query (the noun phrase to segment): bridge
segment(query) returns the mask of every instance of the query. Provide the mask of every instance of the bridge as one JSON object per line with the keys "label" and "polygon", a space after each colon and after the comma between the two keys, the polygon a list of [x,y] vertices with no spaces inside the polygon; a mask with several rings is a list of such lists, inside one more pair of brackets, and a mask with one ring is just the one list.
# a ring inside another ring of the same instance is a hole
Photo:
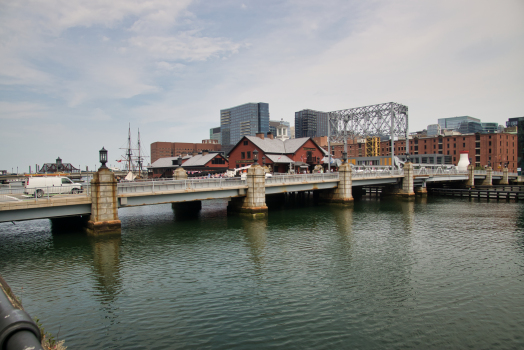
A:
{"label": "bridge", "polygon": [[[317,191],[328,195],[323,199],[336,202],[336,191],[343,187],[350,187],[342,197],[346,202],[352,200],[352,192],[358,193],[359,188],[367,186],[384,186],[391,189],[397,194],[412,195],[425,192],[426,184],[440,182],[480,182],[485,185],[487,181],[499,180],[500,184],[511,179],[516,181],[517,175],[506,172],[478,171],[469,168],[467,173],[449,169],[412,169],[414,168],[392,170],[387,168],[370,168],[363,171],[353,170],[348,166],[346,170],[336,173],[295,174],[278,174],[266,178],[261,166],[259,175],[252,174],[245,179],[238,178],[196,179],[173,179],[149,181],[114,183],[114,213],[118,208],[169,203],[182,203],[186,206],[192,202],[214,199],[228,199],[233,206],[241,207],[249,196],[250,187],[259,192],[258,204],[254,203],[251,207],[257,208],[265,206],[265,196],[297,192]],[[99,190],[95,189],[96,183],[84,185],[84,191],[79,194],[48,194],[41,198],[23,195],[23,187],[4,188],[0,190],[0,222],[6,222],[46,218],[55,218],[71,216],[92,215],[94,205],[103,205]],[[258,176],[258,185],[251,180]],[[251,198],[258,197],[253,191]]]}

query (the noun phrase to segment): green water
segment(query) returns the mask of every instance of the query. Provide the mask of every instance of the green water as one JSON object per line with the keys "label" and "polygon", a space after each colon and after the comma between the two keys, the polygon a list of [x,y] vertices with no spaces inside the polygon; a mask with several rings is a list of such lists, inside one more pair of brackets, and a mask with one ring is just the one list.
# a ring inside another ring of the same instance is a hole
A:
{"label": "green water", "polygon": [[306,349],[433,349],[452,348],[497,349],[524,348],[524,204],[516,203],[471,201],[459,199],[432,198],[413,202],[368,199],[356,203],[352,209],[313,205],[291,206],[269,211],[269,219],[255,221],[226,216],[224,201],[207,202],[197,217],[177,217],[169,205],[121,209],[122,236],[92,238],[78,230],[54,226],[47,220],[0,224],[0,272],[23,302],[27,311],[41,320],[47,330],[65,340],[70,349],[242,349],[265,348]]}

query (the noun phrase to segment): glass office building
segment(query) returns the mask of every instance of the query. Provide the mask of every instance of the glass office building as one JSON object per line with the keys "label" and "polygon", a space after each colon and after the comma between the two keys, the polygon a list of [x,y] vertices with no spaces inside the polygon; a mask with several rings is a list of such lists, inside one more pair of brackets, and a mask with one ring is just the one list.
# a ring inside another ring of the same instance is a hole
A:
{"label": "glass office building", "polygon": [[269,131],[269,107],[268,103],[249,103],[226,109],[220,110],[221,124],[221,133],[222,149],[226,155],[236,143],[244,136],[254,136],[258,133],[263,133],[267,135]]}
{"label": "glass office building", "polygon": [[438,123],[441,127],[443,129],[449,129],[456,130],[458,131],[461,125],[461,124],[471,122],[481,123],[480,119],[471,117],[469,116],[461,116],[457,117],[447,118],[438,119]]}
{"label": "glass office building", "polygon": [[328,136],[328,113],[307,109],[295,112],[295,138],[308,137],[313,137]]}

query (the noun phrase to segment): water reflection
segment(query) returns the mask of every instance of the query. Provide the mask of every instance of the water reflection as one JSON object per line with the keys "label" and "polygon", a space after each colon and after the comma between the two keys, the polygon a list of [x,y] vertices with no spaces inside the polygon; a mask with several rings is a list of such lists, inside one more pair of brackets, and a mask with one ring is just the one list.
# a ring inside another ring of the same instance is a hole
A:
{"label": "water reflection", "polygon": [[267,227],[268,223],[267,219],[260,219],[256,220],[248,219],[242,219],[242,224],[243,232],[250,251],[250,258],[252,261],[257,272],[261,272],[264,264],[265,251],[266,247],[267,235]]}
{"label": "water reflection", "polygon": [[113,235],[111,236],[89,237],[89,242],[93,252],[93,264],[94,274],[97,282],[96,287],[104,301],[113,301],[116,296],[120,293],[122,287],[122,283],[120,271],[120,257],[121,235]]}

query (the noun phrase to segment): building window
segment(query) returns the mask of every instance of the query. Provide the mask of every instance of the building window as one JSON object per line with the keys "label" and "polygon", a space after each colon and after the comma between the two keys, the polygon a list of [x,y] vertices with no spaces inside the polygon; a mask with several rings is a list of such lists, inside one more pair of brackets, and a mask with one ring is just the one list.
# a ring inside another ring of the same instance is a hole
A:
{"label": "building window", "polygon": [[248,151],[247,154],[247,159],[251,159],[251,151]]}
{"label": "building window", "polygon": [[241,159],[245,159],[245,152],[241,152]]}
{"label": "building window", "polygon": [[466,148],[466,144],[464,142],[463,144],[463,148]]}
{"label": "building window", "polygon": [[[491,140],[490,142],[489,140],[489,146],[493,145],[492,144]],[[480,148],[480,143],[478,145]]]}
{"label": "building window", "polygon": [[246,140],[244,140],[243,143],[244,146],[247,146],[248,145],[248,141]]}

